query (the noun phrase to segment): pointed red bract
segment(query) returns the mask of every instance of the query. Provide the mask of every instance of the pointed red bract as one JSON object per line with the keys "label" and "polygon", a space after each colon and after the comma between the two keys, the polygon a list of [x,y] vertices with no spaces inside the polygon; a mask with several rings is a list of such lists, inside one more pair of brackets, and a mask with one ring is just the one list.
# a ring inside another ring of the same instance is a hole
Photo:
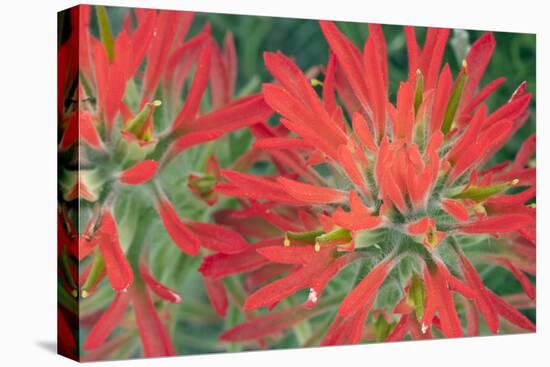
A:
{"label": "pointed red bract", "polygon": [[105,263],[106,272],[113,289],[117,291],[125,291],[133,283],[133,272],[121,248],[119,243],[117,226],[114,218],[110,211],[105,211],[102,215],[100,227],[94,237],[99,245],[103,259]]}
{"label": "pointed red bract", "polygon": [[137,185],[145,183],[151,180],[155,175],[159,167],[159,163],[153,160],[145,160],[138,163],[132,167],[122,172],[119,177],[119,181],[124,184]]}
{"label": "pointed red bract", "polygon": [[199,251],[199,241],[196,235],[189,229],[185,223],[183,223],[178,214],[166,197],[160,197],[157,202],[157,209],[166,230],[176,245],[184,252],[192,256],[196,256]]}
{"label": "pointed red bract", "polygon": [[350,315],[365,303],[371,301],[375,296],[378,289],[392,268],[395,263],[394,259],[386,258],[376,265],[368,274],[343,300],[338,310],[338,314],[343,317]]}
{"label": "pointed red bract", "polygon": [[140,273],[144,281],[151,290],[159,297],[169,302],[174,303],[181,303],[181,296],[175,291],[167,287],[154,278],[146,264],[142,262],[139,267]]}
{"label": "pointed red bract", "polygon": [[294,325],[307,318],[314,311],[303,308],[304,307],[300,305],[277,312],[246,321],[224,332],[220,337],[221,340],[228,342],[237,342],[258,339],[265,336],[271,335],[275,333],[284,331]]}
{"label": "pointed red bract", "polygon": [[218,315],[222,318],[226,316],[228,305],[228,299],[226,291],[223,284],[223,281],[217,278],[205,277],[204,280],[206,291],[211,304],[214,309]]}
{"label": "pointed red bract", "polygon": [[128,292],[117,292],[114,299],[95,324],[88,334],[83,345],[83,350],[90,350],[95,349],[101,346],[117,325],[127,309],[130,299]]}
{"label": "pointed red bract", "polygon": [[130,293],[131,301],[134,311],[139,333],[141,339],[143,351],[145,357],[153,357],[172,356],[176,354],[168,333],[159,316],[147,288],[140,288],[132,289]]}
{"label": "pointed red bract", "polygon": [[282,185],[285,191],[293,197],[305,203],[334,203],[343,201],[348,197],[348,193],[343,191],[312,185],[281,177],[277,181]]}

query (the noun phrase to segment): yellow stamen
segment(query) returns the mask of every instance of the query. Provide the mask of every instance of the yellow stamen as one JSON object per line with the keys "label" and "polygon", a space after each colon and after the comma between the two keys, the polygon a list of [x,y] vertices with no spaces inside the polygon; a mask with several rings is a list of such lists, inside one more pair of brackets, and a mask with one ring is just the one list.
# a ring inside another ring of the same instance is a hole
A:
{"label": "yellow stamen", "polygon": [[317,242],[316,241],[314,248],[316,252],[319,252],[321,248],[321,245]]}
{"label": "yellow stamen", "polygon": [[82,290],[81,293],[81,297],[83,298],[87,298],[89,296],[89,292],[85,290]]}
{"label": "yellow stamen", "polygon": [[311,81],[310,80],[312,86],[324,86],[324,83],[315,78],[312,78]]}
{"label": "yellow stamen", "polygon": [[284,241],[283,245],[284,243],[284,247],[289,247],[290,245],[290,241],[287,235],[285,235]]}

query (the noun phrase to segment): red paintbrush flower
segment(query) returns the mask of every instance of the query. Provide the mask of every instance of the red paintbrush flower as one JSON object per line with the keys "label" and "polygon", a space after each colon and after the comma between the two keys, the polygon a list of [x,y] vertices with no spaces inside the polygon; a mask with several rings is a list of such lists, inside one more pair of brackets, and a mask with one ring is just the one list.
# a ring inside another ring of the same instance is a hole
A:
{"label": "red paintbrush flower", "polygon": [[[132,305],[142,341],[142,351],[147,356],[174,355],[169,335],[157,313],[157,305],[152,301],[151,293],[174,304],[182,301],[178,295],[155,280],[145,264],[138,264],[144,255],[142,239],[148,238],[157,246],[163,233],[149,233],[163,228],[172,242],[187,255],[196,256],[202,247],[207,252],[215,251],[225,254],[240,252],[248,246],[244,238],[223,225],[198,223],[182,214],[179,200],[175,206],[172,201],[189,190],[213,205],[217,196],[212,189],[221,176],[212,155],[202,177],[196,178],[195,172],[184,172],[182,190],[173,190],[171,174],[165,173],[174,168],[177,158],[191,148],[215,140],[232,131],[264,121],[273,113],[260,94],[236,98],[237,59],[232,36],[228,33],[221,48],[216,44],[207,24],[195,37],[186,37],[194,19],[194,13],[140,9],[128,11],[117,35],[111,28],[107,8],[95,7],[96,17],[92,18],[90,6],[80,6],[71,12],[71,35],[59,52],[61,72],[58,81],[60,188],[66,206],[76,206],[69,210],[87,222],[86,230],[78,234],[65,213],[60,223],[60,265],[63,290],[73,297],[89,298],[102,289],[105,278],[117,296],[92,328],[85,342],[85,350],[102,351],[111,340],[104,343],[117,323],[126,312],[128,304]],[[216,310],[223,316],[228,308],[220,281],[207,279],[208,293]],[[97,23],[99,38],[93,31],[92,19]],[[78,273],[78,261],[82,270]]]}
{"label": "red paintbrush flower", "polygon": [[[496,44],[491,33],[485,34],[472,45],[455,80],[448,65],[441,67],[449,29],[428,29],[424,47],[418,46],[413,27],[405,27],[409,64],[409,78],[400,84],[395,104],[388,99],[388,71],[385,39],[380,25],[369,25],[369,36],[362,52],[331,23],[322,21],[321,29],[330,46],[330,55],[323,82],[310,82],[291,59],[280,53],[264,53],[265,65],[277,82],[263,85],[264,100],[280,115],[280,127],[263,127],[252,149],[266,151],[279,172],[272,176],[258,177],[233,170],[221,170],[225,181],[214,187],[219,193],[239,198],[244,208],[232,213],[234,228],[241,228],[256,217],[284,233],[284,239],[274,246],[261,246],[231,255],[217,254],[205,259],[200,270],[208,277],[225,277],[240,272],[252,273],[276,264],[288,265],[271,276],[283,275],[254,291],[244,302],[244,311],[266,306],[271,310],[305,288],[309,292],[302,305],[252,319],[225,332],[221,339],[229,341],[253,340],[281,331],[312,316],[303,310],[322,303],[323,289],[351,262],[363,263],[361,277],[351,283],[338,298],[338,310],[331,327],[319,330],[325,335],[322,345],[361,342],[365,336],[365,323],[375,305],[397,324],[387,335],[387,340],[400,340],[408,334],[413,338],[462,336],[464,328],[455,301],[461,298],[467,305],[468,330],[478,312],[492,332],[499,333],[499,316],[524,329],[534,330],[534,325],[526,317],[487,288],[470,259],[501,265],[510,270],[531,297],[535,289],[524,271],[532,275],[535,237],[535,209],[529,203],[535,196],[535,168],[528,163],[535,149],[534,137],[527,140],[513,162],[487,166],[489,160],[526,121],[530,97],[523,83],[504,106],[490,113],[483,101],[504,81],[500,78],[479,89],[479,85]],[[397,282],[405,297],[385,305],[377,295]],[[486,240],[494,241],[495,249],[505,260],[482,248]],[[322,163],[333,175],[322,177],[315,168]],[[291,157],[298,157],[293,166],[278,164]],[[322,86],[321,98],[312,84]],[[412,266],[412,270],[402,272],[404,266]]]}

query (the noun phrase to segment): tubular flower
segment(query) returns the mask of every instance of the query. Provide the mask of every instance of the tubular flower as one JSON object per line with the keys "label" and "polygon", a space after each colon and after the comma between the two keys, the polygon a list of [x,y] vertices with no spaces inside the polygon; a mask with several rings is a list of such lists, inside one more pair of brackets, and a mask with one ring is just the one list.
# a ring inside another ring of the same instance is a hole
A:
{"label": "tubular flower", "polygon": [[[320,27],[330,47],[329,63],[324,68],[324,82],[311,82],[290,58],[277,51],[264,53],[265,66],[276,81],[262,85],[264,100],[280,117],[280,126],[261,124],[249,127],[256,139],[248,160],[270,159],[277,172],[266,177],[244,173],[246,166],[220,171],[224,180],[213,187],[218,193],[238,198],[242,208],[223,212],[223,222],[260,242],[234,254],[214,254],[205,259],[200,270],[208,278],[230,278],[238,273],[245,273],[248,284],[254,284],[241,304],[248,320],[221,334],[222,341],[258,341],[291,328],[297,330],[310,319],[326,313],[329,321],[310,334],[322,337],[303,341],[304,345],[356,343],[367,340],[400,340],[410,335],[413,339],[462,336],[466,329],[471,336],[479,334],[478,313],[492,333],[520,329],[535,330],[534,324],[502,296],[491,291],[474,265],[485,262],[506,269],[518,280],[528,298],[534,297],[535,212],[535,169],[531,159],[535,149],[534,136],[525,140],[514,161],[492,165],[492,158],[527,120],[530,96],[524,83],[515,90],[507,103],[491,112],[484,101],[504,81],[500,78],[483,87],[480,83],[496,44],[491,33],[486,33],[473,44],[454,79],[449,64],[442,65],[449,29],[428,29],[424,46],[418,44],[413,27],[405,27],[409,71],[407,79],[399,84],[395,101],[390,101],[387,48],[381,25],[369,25],[369,36],[362,51],[346,38],[332,22],[320,21]],[[257,310],[267,306],[267,314]]]}
{"label": "tubular flower", "polygon": [[[147,263],[162,242],[174,243],[180,257],[199,255],[200,249],[230,254],[240,250],[248,244],[241,236],[223,225],[197,223],[200,213],[183,214],[181,196],[196,194],[212,205],[217,197],[211,188],[220,179],[218,166],[210,148],[204,150],[205,158],[195,166],[187,164],[181,177],[182,156],[193,148],[220,138],[229,132],[266,120],[273,113],[260,94],[236,98],[237,60],[232,36],[228,33],[222,47],[217,45],[207,24],[194,37],[186,37],[194,19],[194,13],[140,9],[127,10],[119,32],[114,35],[106,7],[79,6],[71,10],[68,28],[71,32],[59,49],[60,71],[58,83],[60,188],[61,197],[59,224],[60,291],[67,299],[69,311],[61,313],[60,324],[67,348],[74,348],[67,332],[67,312],[74,312],[74,298],[90,299],[87,314],[93,322],[83,348],[93,355],[113,356],[106,350],[119,339],[109,336],[119,321],[129,336],[133,333],[125,326],[128,305],[132,306],[141,340],[142,351],[145,356],[174,355],[171,338],[163,320],[163,307],[152,300],[153,295],[169,302],[180,303],[180,295],[155,280]],[[110,306],[92,301],[97,292],[107,296],[109,287],[115,293]],[[72,221],[86,223],[84,231],[76,230]],[[175,174],[189,184],[173,185]],[[220,285],[208,280],[209,289],[220,289]],[[214,298],[215,309],[223,310],[224,305]],[[205,172],[204,177],[198,177],[196,171]],[[91,315],[102,314],[96,321]],[[97,26],[99,38],[92,31]],[[130,343],[132,338],[120,339]]]}

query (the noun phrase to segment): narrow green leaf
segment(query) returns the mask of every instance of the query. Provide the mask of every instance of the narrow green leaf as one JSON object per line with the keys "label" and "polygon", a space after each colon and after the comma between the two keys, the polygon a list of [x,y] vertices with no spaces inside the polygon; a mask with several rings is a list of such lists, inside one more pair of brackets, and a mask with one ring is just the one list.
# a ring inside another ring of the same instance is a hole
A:
{"label": "narrow green leaf", "polygon": [[460,101],[462,94],[463,89],[467,78],[467,67],[465,63],[461,72],[455,81],[451,93],[446,109],[444,119],[442,126],[442,130],[443,134],[447,134],[451,130],[454,120]]}
{"label": "narrow green leaf", "polygon": [[112,63],[114,59],[114,40],[112,31],[107,14],[105,6],[96,6],[96,11],[98,20],[100,39],[105,48],[109,61]]}
{"label": "narrow green leaf", "polygon": [[416,316],[418,320],[422,320],[424,309],[424,303],[425,293],[423,284],[419,277],[414,273],[412,283],[410,289],[409,294],[414,304]]}
{"label": "narrow green leaf", "polygon": [[417,79],[416,88],[414,100],[414,107],[415,115],[416,115],[421,104],[423,100],[423,76],[420,70],[416,70]]}
{"label": "narrow green leaf", "polygon": [[518,183],[517,179],[509,183],[505,183],[489,186],[485,186],[481,187],[471,186],[465,190],[451,197],[457,199],[470,199],[478,203],[484,201],[490,197],[505,191]]}
{"label": "narrow green leaf", "polygon": [[82,298],[86,298],[88,295],[91,288],[93,288],[101,276],[105,268],[104,260],[99,250],[96,250],[91,268],[87,278],[83,285],[81,290],[81,294]]}

